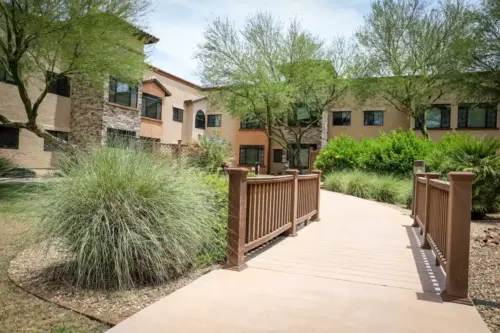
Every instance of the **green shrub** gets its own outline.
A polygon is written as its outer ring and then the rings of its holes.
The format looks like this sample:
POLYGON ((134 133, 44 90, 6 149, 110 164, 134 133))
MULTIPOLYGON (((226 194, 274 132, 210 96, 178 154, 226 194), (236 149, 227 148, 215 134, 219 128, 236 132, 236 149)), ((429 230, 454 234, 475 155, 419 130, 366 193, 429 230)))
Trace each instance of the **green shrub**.
POLYGON ((398 187, 400 185, 398 180, 390 176, 383 177, 373 177, 372 182, 370 189, 371 194, 371 198, 377 201, 389 203, 397 203, 398 199, 399 192, 398 187))
POLYGON ((13 163, 7 158, 3 156, 0 156, 0 177, 15 178, 31 178, 36 176, 36 174, 33 170, 17 166, 13 163))
POLYGON ((341 134, 328 142, 324 150, 320 153, 315 162, 315 168, 327 173, 336 170, 350 170, 358 168, 359 145, 355 140, 345 134, 341 134))
POLYGON ((124 289, 143 284, 161 283, 181 275, 199 263, 199 258, 205 253, 212 253, 219 244, 220 235, 215 232, 220 226, 220 203, 210 181, 204 178, 204 174, 148 152, 136 149, 100 148, 72 156, 73 163, 66 165, 64 177, 48 186, 42 205, 42 216, 37 233, 44 242, 64 248, 68 255, 68 262, 54 271, 78 286, 93 288, 113 288, 124 289))
POLYGON ((472 212, 479 215, 496 212, 500 211, 500 155, 496 154, 500 147, 500 140, 493 138, 476 138, 469 135, 450 135, 447 139, 446 147, 439 163, 433 162, 439 172, 444 176, 453 171, 463 171, 472 172, 476 174, 473 184, 472 212))
POLYGON ((210 172, 215 172, 229 163, 233 154, 230 144, 219 139, 219 137, 213 138, 202 136, 199 141, 195 143, 191 149, 189 160, 192 165, 201 168, 210 172))
POLYGON ((325 176, 324 185, 325 189, 332 191, 341 193, 345 193, 345 182, 343 178, 343 173, 341 172, 335 172, 328 174, 325 176))

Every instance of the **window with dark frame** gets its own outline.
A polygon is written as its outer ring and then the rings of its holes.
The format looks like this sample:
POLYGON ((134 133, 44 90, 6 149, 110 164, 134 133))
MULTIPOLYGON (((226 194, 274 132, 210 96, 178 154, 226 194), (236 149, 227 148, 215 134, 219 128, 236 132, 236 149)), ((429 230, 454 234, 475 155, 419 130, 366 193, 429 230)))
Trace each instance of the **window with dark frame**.
POLYGON ((155 96, 143 93, 142 95, 141 116, 153 119, 160 120, 161 120, 162 102, 162 98, 155 96))
POLYGON ((384 112, 382 111, 364 111, 364 126, 383 126, 384 120, 384 112))
POLYGON ((137 141, 136 132, 134 131, 123 130, 111 128, 107 128, 107 138, 106 143, 108 147, 117 148, 123 148, 129 146, 137 141))
POLYGON ((197 111, 195 118, 195 128, 200 129, 205 129, 206 127, 206 121, 205 114, 203 111, 199 110, 200 111, 197 111))
POLYGON ((336 111, 334 112, 333 113, 333 125, 336 126, 350 126, 351 124, 351 111, 336 111))
POLYGON ((130 84, 122 82, 114 78, 111 77, 109 87, 109 102, 118 104, 129 107, 137 108, 138 91, 138 87, 132 87, 130 84))
MULTIPOLYGON (((49 93, 50 93, 65 97, 70 97, 70 87, 69 78, 65 76, 63 76, 58 78, 55 82, 53 82, 51 88, 50 86, 49 93)), ((53 80, 57 75, 57 74, 52 72, 48 72, 47 74, 49 78, 49 80, 53 80)))
POLYGON ((12 84, 16 84, 15 80, 14 79, 10 73, 4 68, 1 65, 0 68, 0 81, 12 84))
POLYGON ((2 126, 0 126, 0 148, 7 149, 18 149, 19 147, 19 131, 21 131, 17 128, 13 128, 2 126))
POLYGON ((490 104, 465 104, 459 105, 458 112, 458 121, 457 128, 497 128, 497 114, 498 112, 495 106, 490 104))
POLYGON ((179 108, 173 107, 173 121, 179 122, 182 123, 183 121, 183 112, 184 110, 179 108))
POLYGON ((288 125, 293 126, 308 125, 312 123, 312 127, 316 127, 320 125, 320 120, 318 114, 312 112, 310 107, 304 103, 299 102, 295 104, 295 116, 288 120, 288 125))
POLYGON ((273 163, 282 163, 283 161, 283 149, 274 149, 273 152, 273 163))
MULTIPOLYGON (((447 104, 435 104, 430 108, 425 111, 425 118, 428 129, 450 129, 451 105, 447 104)), ((422 122, 418 117, 415 120, 415 129, 420 129, 422 122)))
POLYGON ((260 166, 264 166, 264 146, 250 145, 240 145, 239 160, 239 164, 244 165, 253 166, 257 161, 260 166))
POLYGON ((219 114, 217 115, 208 115, 207 118, 207 127, 221 127, 221 115, 219 114))
MULTIPOLYGON (((58 151, 60 147, 58 143, 53 140, 52 141, 45 139, 44 140, 44 151, 58 151)), ((46 131, 51 134, 53 136, 64 141, 68 142, 69 133, 67 132, 48 130, 46 131)))

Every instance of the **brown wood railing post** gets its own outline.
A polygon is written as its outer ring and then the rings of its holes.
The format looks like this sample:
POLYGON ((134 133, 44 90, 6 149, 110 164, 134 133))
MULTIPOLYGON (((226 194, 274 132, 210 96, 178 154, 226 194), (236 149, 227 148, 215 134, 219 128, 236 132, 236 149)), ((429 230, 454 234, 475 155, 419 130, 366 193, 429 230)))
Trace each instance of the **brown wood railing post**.
POLYGON ((316 200, 317 200, 316 204, 316 208, 317 212, 312 218, 312 220, 319 221, 320 219, 320 206, 321 180, 321 176, 322 172, 319 170, 313 170, 312 173, 318 175, 317 184, 317 196, 316 200))
POLYGON ((430 224, 431 222, 429 216, 430 218, 430 203, 431 203, 429 199, 430 198, 429 193, 430 195, 430 184, 429 186, 430 179, 439 179, 441 174, 437 173, 427 173, 425 174, 426 180, 425 205, 424 222, 423 220, 424 225, 423 230, 423 239, 424 237, 423 243, 421 247, 424 249, 430 249, 430 245, 428 241, 427 236, 429 229, 430 224))
POLYGON ((228 221, 227 240, 227 261, 226 268, 239 271, 247 267, 244 261, 246 229, 246 217, 247 195, 247 178, 248 170, 243 168, 229 168, 227 171, 229 175, 228 221))
POLYGON ((286 170, 286 174, 291 175, 293 175, 294 179, 293 178, 292 196, 291 201, 292 199, 292 207, 290 219, 292 224, 291 228, 287 230, 284 234, 287 236, 291 237, 295 237, 297 234, 296 230, 297 228, 297 221, 298 199, 298 177, 299 171, 295 169, 288 169, 290 170, 286 170))
POLYGON ((419 225, 417 221, 417 211, 419 203, 418 200, 418 187, 419 185, 417 181, 418 177, 422 177, 426 174, 424 173, 414 173, 414 177, 413 182, 414 182, 413 193, 413 197, 412 204, 414 212, 414 221, 412 225, 412 227, 418 227, 419 225))
POLYGON ((475 174, 467 172, 452 172, 447 175, 450 181, 450 187, 448 209, 446 254, 447 254, 446 273, 446 282, 445 289, 441 295, 444 301, 458 302, 472 305, 468 295, 469 250, 470 244, 470 229, 472 198, 472 184, 475 174))

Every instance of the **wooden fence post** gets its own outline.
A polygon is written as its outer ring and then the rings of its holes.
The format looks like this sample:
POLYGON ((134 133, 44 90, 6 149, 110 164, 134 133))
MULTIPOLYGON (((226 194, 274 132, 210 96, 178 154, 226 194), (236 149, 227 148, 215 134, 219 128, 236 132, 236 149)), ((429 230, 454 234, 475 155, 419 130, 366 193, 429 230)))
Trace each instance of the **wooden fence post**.
POLYGON ((419 185, 417 180, 419 176, 420 177, 425 176, 425 173, 421 173, 417 172, 418 173, 414 173, 414 177, 413 182, 414 182, 413 191, 413 196, 412 203, 414 214, 413 219, 414 217, 414 222, 411 227, 418 227, 419 225, 417 221, 417 211, 419 203, 417 198, 418 192, 418 187, 419 185))
POLYGON ((424 221, 422 221, 424 225, 423 230, 423 237, 424 239, 421 248, 426 249, 430 249, 430 245, 427 239, 427 235, 429 230, 430 222, 431 222, 429 217, 430 213, 430 202, 429 198, 430 191, 430 187, 429 185, 430 179, 439 179, 441 174, 437 173, 427 173, 425 174, 426 180, 425 205, 425 210, 424 221))
POLYGON ((473 305, 468 297, 469 250, 470 244, 470 229, 472 198, 472 184, 475 174, 468 172, 450 172, 448 176, 450 183, 450 187, 448 209, 447 232, 447 244, 446 282, 445 289, 441 295, 443 300, 473 305))
POLYGON ((316 200, 317 200, 316 204, 316 208, 317 212, 312 218, 312 220, 319 221, 320 219, 320 202, 321 182, 321 178, 322 172, 319 170, 313 170, 312 173, 318 175, 317 186, 317 196, 316 200))
POLYGON ((289 237, 295 237, 297 234, 296 230, 297 228, 297 221, 298 199, 298 178, 299 170, 293 169, 288 169, 290 170, 286 170, 286 174, 291 175, 293 175, 294 179, 293 178, 292 196, 291 201, 292 199, 292 206, 291 215, 290 219, 292 224, 291 228, 287 230, 284 234, 289 237))
POLYGON ((229 168, 227 171, 229 175, 228 221, 227 240, 227 261, 226 268, 234 270, 240 271, 247 267, 244 261, 246 229, 246 217, 247 195, 247 178, 248 170, 243 168, 229 168))

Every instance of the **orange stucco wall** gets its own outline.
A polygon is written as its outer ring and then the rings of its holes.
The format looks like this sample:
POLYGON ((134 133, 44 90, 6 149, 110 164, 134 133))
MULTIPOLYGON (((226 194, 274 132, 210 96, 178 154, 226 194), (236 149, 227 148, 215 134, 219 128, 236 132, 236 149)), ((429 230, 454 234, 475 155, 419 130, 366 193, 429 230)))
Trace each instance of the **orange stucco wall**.
POLYGON ((265 165, 260 168, 261 172, 263 173, 267 172, 268 164, 267 155, 268 157, 268 138, 266 134, 260 130, 242 130, 240 129, 236 135, 235 154, 235 161, 238 166, 251 168, 253 166, 240 165, 239 156, 239 152, 240 146, 245 145, 255 145, 264 146, 264 163, 265 165))
MULTIPOLYGON (((163 131, 162 127, 166 111, 162 107, 162 115, 161 120, 152 119, 144 117, 141 117, 140 135, 146 137, 161 139, 163 131)), ((155 83, 153 82, 143 83, 143 93, 162 98, 162 105, 165 104, 165 92, 155 83)))

